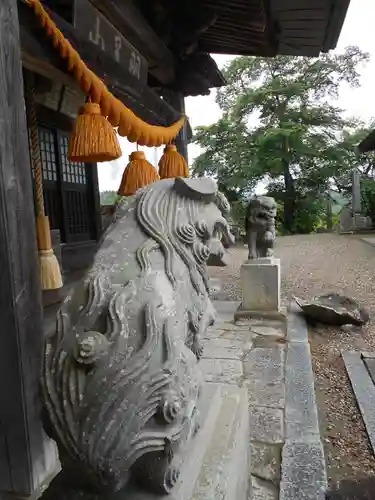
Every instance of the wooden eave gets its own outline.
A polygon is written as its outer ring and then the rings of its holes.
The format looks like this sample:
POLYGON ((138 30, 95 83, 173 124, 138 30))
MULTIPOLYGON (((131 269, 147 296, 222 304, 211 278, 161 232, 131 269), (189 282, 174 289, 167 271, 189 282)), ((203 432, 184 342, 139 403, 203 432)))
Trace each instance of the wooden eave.
POLYGON ((277 52, 277 40, 276 33, 277 29, 269 15, 266 4, 261 0, 203 0, 204 8, 212 10, 215 14, 217 20, 199 37, 199 49, 205 52, 221 54, 268 56, 274 56, 277 52))
POLYGON ((182 92, 184 96, 208 95, 211 88, 218 88, 226 85, 226 81, 213 58, 209 54, 205 53, 196 52, 185 60, 180 62, 176 69, 176 77, 174 83, 168 87, 172 89, 182 92))
POLYGON ((216 11, 217 15, 217 22, 204 33, 199 42, 201 49, 213 53, 250 55, 259 56, 287 55, 298 56, 317 56, 322 52, 327 52, 336 46, 349 5, 350 0, 272 0, 268 2, 261 0, 204 0, 204 4, 216 11))
MULTIPOLYGON (((170 125, 181 116, 168 104, 164 101, 151 89, 147 86, 143 85, 113 59, 105 54, 93 43, 78 36, 73 26, 54 13, 49 10, 51 16, 59 28, 69 40, 85 62, 106 84, 113 94, 141 118, 151 124, 160 125, 170 125)), ((21 46, 23 62, 28 69, 39 72, 50 78, 64 81, 72 86, 77 85, 66 69, 66 65, 57 53, 52 44, 38 24, 32 11, 22 0, 18 0, 21 46)))
POLYGON ((297 56, 318 56, 320 52, 327 52, 335 48, 342 28, 347 11, 351 0, 282 0, 284 1, 270 0, 270 15, 278 27, 278 54, 297 56))
POLYGON ((362 140, 358 146, 358 150, 362 153, 364 153, 369 152, 375 150, 375 130, 374 130, 369 134, 362 140))
MULTIPOLYGON (((343 24, 350 0, 200 0, 181 0, 177 3, 172 0, 154 0, 164 11, 165 17, 170 19, 172 41, 168 45, 171 51, 175 50, 174 44, 180 45, 183 35, 190 43, 189 30, 197 35, 196 43, 199 51, 209 53, 254 56, 294 55, 307 56, 317 56, 321 52, 327 52, 335 47, 343 24), (204 17, 201 12, 212 12, 212 21, 204 25, 204 17), (202 20, 201 30, 196 30, 202 20)), ((152 19, 151 4, 145 0, 137 0, 152 27, 158 21, 152 19)))
POLYGON ((215 24, 204 33, 199 42, 200 48, 208 52, 215 53, 263 56, 283 55, 304 56, 318 56, 320 52, 326 52, 335 48, 351 0, 271 0, 267 2, 260 0, 203 0, 205 5, 216 11, 217 17, 215 24))

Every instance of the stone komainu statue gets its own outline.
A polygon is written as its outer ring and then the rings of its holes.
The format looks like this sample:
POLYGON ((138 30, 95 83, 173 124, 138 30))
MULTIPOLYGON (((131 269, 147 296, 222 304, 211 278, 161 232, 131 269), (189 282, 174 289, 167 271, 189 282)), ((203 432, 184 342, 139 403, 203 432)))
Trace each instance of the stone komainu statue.
MULTIPOLYGON (((62 473, 78 482, 78 489, 88 487, 116 491, 137 480, 143 489, 163 494, 170 492, 177 479, 186 446, 198 428, 198 402, 201 391, 201 378, 198 361, 202 351, 202 337, 207 327, 214 322, 215 313, 208 294, 208 286, 205 275, 206 263, 211 251, 225 252, 217 237, 231 239, 228 225, 222 214, 228 207, 212 179, 186 179, 176 178, 157 182, 139 191, 134 198, 118 208, 115 222, 107 229, 92 267, 85 278, 66 299, 58 315, 56 334, 46 343, 42 381, 46 431, 58 444, 62 473)), ((52 485, 45 498, 55 498, 52 485)))
POLYGON ((275 229, 275 221, 277 206, 274 198, 263 196, 255 196, 251 198, 246 211, 245 220, 245 227, 249 251, 249 260, 264 257, 272 257, 274 254, 274 248, 276 236, 275 229))

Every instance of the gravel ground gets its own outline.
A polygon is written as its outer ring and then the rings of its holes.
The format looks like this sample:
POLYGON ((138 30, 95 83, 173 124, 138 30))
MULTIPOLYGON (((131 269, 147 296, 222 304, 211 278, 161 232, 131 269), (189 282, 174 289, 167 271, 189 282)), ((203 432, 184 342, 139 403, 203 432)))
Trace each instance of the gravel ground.
MULTIPOLYGON (((321 431, 324 442, 330 483, 334 484, 343 478, 367 474, 375 474, 375 460, 372 454, 362 420, 354 398, 340 353, 342 349, 375 351, 375 248, 364 242, 360 241, 359 236, 341 236, 333 234, 318 234, 284 237, 278 237, 276 255, 281 259, 282 289, 282 298, 284 303, 294 296, 305 298, 318 294, 333 291, 344 293, 360 301, 361 304, 367 306, 373 318, 363 329, 354 328, 344 331, 339 328, 319 327, 310 329, 310 340, 316 383, 316 391, 320 417, 321 431)), ((231 249, 231 264, 225 268, 210 268, 209 276, 221 279, 222 287, 218 297, 221 300, 241 300, 241 292, 239 272, 241 264, 247 257, 247 250, 244 246, 231 249)))

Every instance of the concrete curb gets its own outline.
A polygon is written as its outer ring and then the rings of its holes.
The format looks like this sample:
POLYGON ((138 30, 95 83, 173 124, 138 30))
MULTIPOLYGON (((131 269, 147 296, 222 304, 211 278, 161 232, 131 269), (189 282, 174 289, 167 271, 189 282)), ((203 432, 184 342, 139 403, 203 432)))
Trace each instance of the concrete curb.
POLYGON ((285 374, 286 405, 285 410, 285 442, 282 453, 280 493, 280 500, 324 500, 327 489, 327 482, 324 452, 320 437, 318 417, 315 395, 314 380, 308 336, 307 324, 297 305, 294 301, 290 304, 287 325, 287 344, 285 374))

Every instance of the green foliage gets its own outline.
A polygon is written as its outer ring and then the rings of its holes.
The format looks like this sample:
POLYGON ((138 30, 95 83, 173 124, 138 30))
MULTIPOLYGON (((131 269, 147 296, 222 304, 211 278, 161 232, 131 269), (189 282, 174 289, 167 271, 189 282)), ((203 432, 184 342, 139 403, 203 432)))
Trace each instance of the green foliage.
POLYGON ((325 207, 324 203, 321 198, 315 198, 310 195, 302 199, 298 200, 296 208, 295 216, 294 220, 293 233, 311 233, 320 226, 325 216, 325 207))
POLYGON ((331 104, 337 96, 340 84, 344 82, 352 86, 359 86, 358 66, 368 60, 368 55, 363 53, 356 47, 348 47, 343 54, 325 54, 318 58, 280 56, 273 59, 268 58, 240 57, 233 60, 224 70, 228 85, 217 92, 217 101, 222 111, 222 115, 218 122, 208 127, 198 127, 194 140, 205 150, 193 164, 193 172, 197 175, 209 174, 213 176, 228 189, 236 192, 241 199, 246 199, 260 182, 266 184, 267 190, 275 192, 277 201, 283 204, 283 227, 288 232, 311 232, 319 217, 320 210, 318 201, 331 186, 340 189, 347 183, 349 166, 356 159, 355 142, 364 134, 364 130, 353 133, 353 128, 360 126, 356 121, 344 119, 342 111, 331 104))
POLYGON ((335 214, 333 215, 332 216, 332 223, 333 229, 336 229, 340 224, 340 214, 335 214))
POLYGON ((101 205, 113 205, 118 203, 118 201, 122 198, 114 191, 104 191, 100 193, 100 199, 101 205))
POLYGON ((370 176, 374 176, 375 172, 375 152, 363 154, 359 152, 358 145, 375 127, 374 119, 367 127, 359 121, 355 122, 356 128, 348 129, 344 129, 338 137, 336 142, 331 149, 330 154, 331 182, 333 187, 340 193, 347 196, 351 194, 352 181, 351 172, 354 167, 358 169, 365 177, 370 176))
POLYGON ((247 203, 242 200, 238 200, 240 201, 235 201, 231 203, 231 218, 234 224, 240 226, 238 227, 244 228, 245 226, 245 216, 247 203))
POLYGON ((361 200, 364 213, 371 218, 372 221, 375 222, 375 181, 370 178, 363 177, 361 180, 361 200))
POLYGON ((309 196, 304 196, 296 198, 295 203, 294 222, 291 230, 289 230, 285 227, 284 204, 279 202, 276 220, 276 228, 279 235, 296 234, 308 234, 313 232, 319 227, 325 227, 326 225, 324 218, 325 216, 325 207, 323 199, 309 196))

